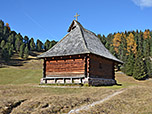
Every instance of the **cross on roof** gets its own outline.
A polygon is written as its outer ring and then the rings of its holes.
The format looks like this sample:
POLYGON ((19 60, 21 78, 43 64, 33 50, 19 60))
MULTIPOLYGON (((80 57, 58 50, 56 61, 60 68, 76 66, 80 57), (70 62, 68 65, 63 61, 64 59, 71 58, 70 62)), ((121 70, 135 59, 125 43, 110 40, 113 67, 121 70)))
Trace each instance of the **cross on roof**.
POLYGON ((76 13, 77 14, 73 17, 76 17, 76 22, 78 20, 78 16, 81 16, 76 13))

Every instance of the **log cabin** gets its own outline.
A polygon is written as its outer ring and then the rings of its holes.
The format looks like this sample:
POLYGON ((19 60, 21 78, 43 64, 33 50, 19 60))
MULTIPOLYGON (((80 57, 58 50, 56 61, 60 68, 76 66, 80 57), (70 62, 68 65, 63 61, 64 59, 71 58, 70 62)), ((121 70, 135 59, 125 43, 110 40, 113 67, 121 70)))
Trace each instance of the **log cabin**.
POLYGON ((41 80, 41 83, 62 84, 69 84, 74 83, 83 84, 87 83, 90 85, 96 86, 103 85, 112 85, 116 84, 114 68, 115 65, 124 63, 122 61, 118 59, 109 52, 104 46, 100 40, 96 35, 96 34, 84 28, 78 21, 74 20, 73 20, 68 30, 68 34, 55 45, 52 48, 37 57, 44 60, 43 65, 43 76, 41 80))

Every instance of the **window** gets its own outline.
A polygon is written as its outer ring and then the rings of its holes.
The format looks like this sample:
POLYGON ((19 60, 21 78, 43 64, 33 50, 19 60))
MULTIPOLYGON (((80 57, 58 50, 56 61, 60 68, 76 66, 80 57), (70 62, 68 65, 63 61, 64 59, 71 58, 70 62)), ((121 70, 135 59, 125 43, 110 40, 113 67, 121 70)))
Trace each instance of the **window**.
POLYGON ((99 63, 99 68, 102 69, 102 63, 99 63))

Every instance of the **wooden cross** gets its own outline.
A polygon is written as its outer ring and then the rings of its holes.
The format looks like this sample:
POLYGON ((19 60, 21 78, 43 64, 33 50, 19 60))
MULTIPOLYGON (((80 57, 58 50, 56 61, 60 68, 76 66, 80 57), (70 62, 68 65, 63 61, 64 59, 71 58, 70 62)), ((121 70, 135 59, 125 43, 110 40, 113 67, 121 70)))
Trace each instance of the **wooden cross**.
POLYGON ((76 13, 77 14, 73 17, 76 17, 76 22, 78 20, 78 16, 81 16, 76 13))

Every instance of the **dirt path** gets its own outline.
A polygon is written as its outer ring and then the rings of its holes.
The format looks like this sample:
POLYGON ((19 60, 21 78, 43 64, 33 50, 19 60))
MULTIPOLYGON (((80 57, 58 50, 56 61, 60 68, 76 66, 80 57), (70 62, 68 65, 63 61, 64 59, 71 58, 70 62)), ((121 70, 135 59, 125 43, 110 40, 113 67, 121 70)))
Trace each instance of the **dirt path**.
POLYGON ((110 95, 99 101, 94 102, 91 104, 82 106, 82 107, 75 109, 74 109, 67 113, 70 114, 77 113, 82 110, 87 110, 96 105, 104 102, 105 101, 106 101, 115 96, 119 94, 120 94, 126 90, 120 90, 122 91, 118 91, 110 95))

